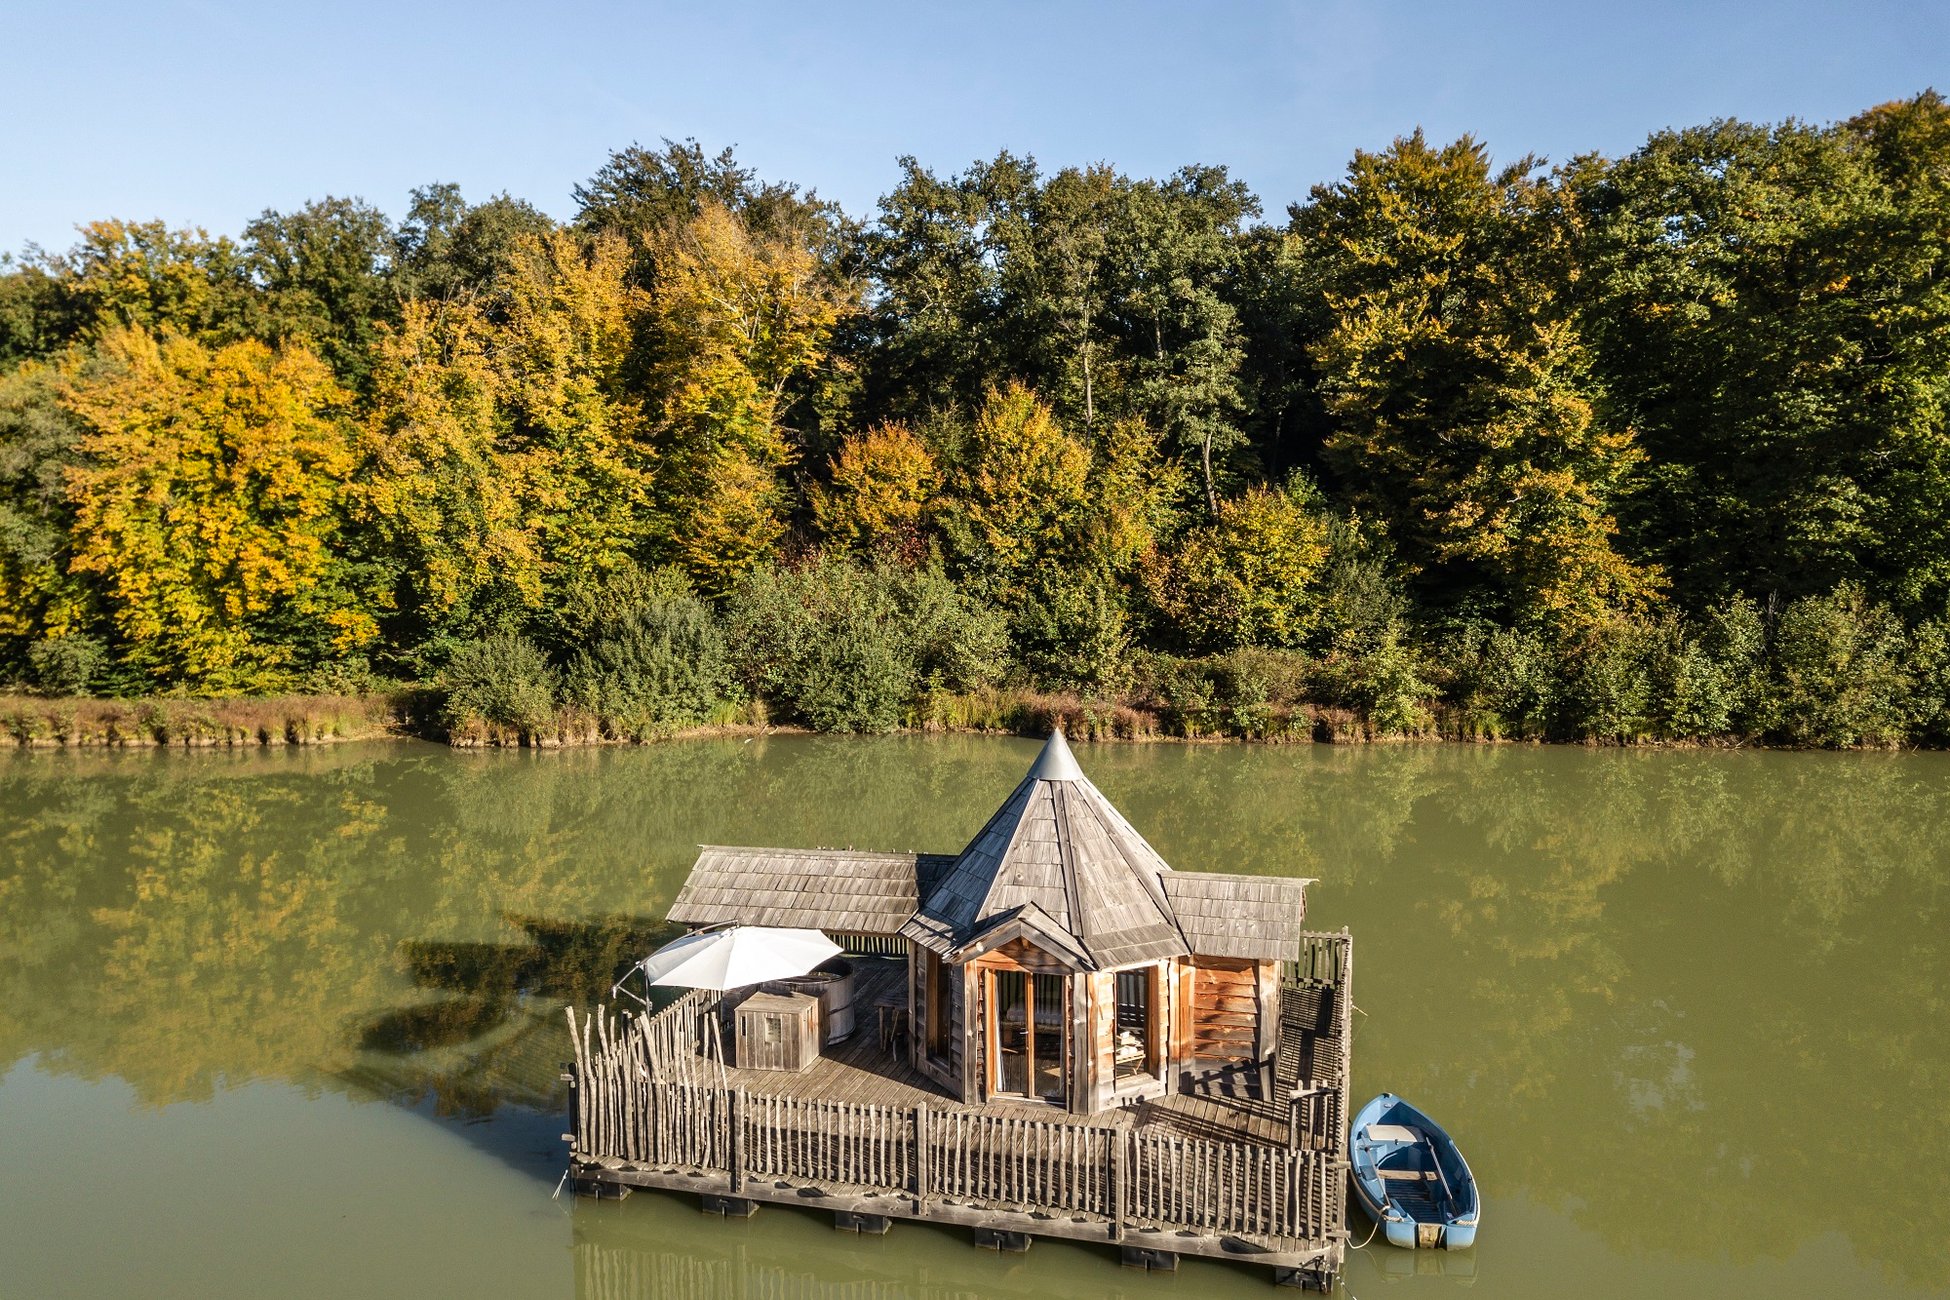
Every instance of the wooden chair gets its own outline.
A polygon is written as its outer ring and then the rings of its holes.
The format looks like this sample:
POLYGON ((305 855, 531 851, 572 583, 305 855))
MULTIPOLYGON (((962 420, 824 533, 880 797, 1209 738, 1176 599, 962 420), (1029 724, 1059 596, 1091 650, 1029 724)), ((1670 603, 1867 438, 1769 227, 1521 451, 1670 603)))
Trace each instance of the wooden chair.
POLYGON ((910 1029, 908 1007, 901 1003, 888 1001, 876 1004, 878 1044, 881 1051, 885 1053, 906 1054, 910 1029))

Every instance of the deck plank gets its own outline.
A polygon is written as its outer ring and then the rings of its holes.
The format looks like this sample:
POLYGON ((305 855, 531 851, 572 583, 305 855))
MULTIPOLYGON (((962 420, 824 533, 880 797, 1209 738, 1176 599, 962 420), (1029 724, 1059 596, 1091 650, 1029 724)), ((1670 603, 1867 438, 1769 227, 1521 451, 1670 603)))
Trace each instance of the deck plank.
MULTIPOLYGON (((924 1102, 935 1108, 1061 1124, 1107 1126, 1123 1129, 1160 1130, 1186 1137, 1240 1140, 1278 1146, 1288 1139, 1285 1106, 1258 1095, 1257 1073, 1214 1065, 1215 1074, 1192 1084, 1193 1091, 1143 1099, 1114 1109, 1083 1116, 1043 1103, 996 1101, 966 1105, 893 1052, 880 1049, 874 1006, 904 999, 906 991, 905 963, 899 959, 855 958, 854 1006, 856 1030, 845 1042, 823 1045, 818 1060, 797 1073, 726 1067, 725 1081, 752 1094, 907 1109, 924 1102)), ((717 1063, 701 1058, 694 1063, 698 1079, 713 1079, 717 1063)))

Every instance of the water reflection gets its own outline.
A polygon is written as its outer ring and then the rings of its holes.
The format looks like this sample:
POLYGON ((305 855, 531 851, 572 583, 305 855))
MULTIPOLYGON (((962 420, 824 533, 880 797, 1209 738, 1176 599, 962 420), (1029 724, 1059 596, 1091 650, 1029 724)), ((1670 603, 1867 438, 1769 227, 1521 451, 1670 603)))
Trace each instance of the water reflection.
MULTIPOLYGON (((1950 1085, 1943 885, 1950 862, 1950 756, 1634 752, 1428 746, 1360 748, 1086 747, 1081 756, 1096 781, 1179 867, 1316 875, 1315 922, 1357 932, 1357 1088, 1413 1095, 1462 1133, 1492 1202, 1518 1193, 1621 1253, 1746 1262, 1789 1259, 1812 1234, 1840 1234, 1867 1279, 1928 1290, 1950 1284, 1950 1211, 1930 1196, 1896 1207, 1892 1184, 1868 1134, 1900 1133, 1904 1169, 1950 1168, 1950 1127, 1915 1121, 1950 1085)), ((660 919, 701 841, 952 850, 971 834, 1028 763, 1033 743, 969 738, 775 739, 552 754, 464 755, 411 744, 247 754, 31 754, 0 758, 0 1077, 23 1058, 67 1078, 123 1080, 149 1108, 205 1100, 248 1080, 280 1080, 484 1124, 468 1140, 530 1150, 561 1109, 561 1005, 596 999, 621 967, 669 934, 660 919)), ((628 1233, 667 1222, 638 1201, 577 1216, 579 1277, 629 1255, 628 1233)), ((933 1292, 917 1284, 909 1259, 887 1282, 909 1294, 960 1294, 952 1271, 933 1292)), ((664 1270, 751 1267, 690 1257, 688 1237, 664 1270)))

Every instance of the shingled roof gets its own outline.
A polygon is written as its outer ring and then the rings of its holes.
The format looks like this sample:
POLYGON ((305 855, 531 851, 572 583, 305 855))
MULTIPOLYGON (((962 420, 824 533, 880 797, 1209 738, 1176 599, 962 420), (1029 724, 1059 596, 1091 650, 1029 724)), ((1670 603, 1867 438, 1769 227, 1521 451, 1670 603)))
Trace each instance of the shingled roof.
POLYGON ((811 928, 841 933, 893 935, 917 907, 917 878, 932 881, 950 862, 946 856, 830 850, 702 846, 698 859, 668 914, 671 921, 692 926, 724 923, 811 928))
POLYGON ((1170 868, 1084 775, 1060 731, 1051 735, 1038 759, 1009 798, 957 858, 900 933, 948 956, 1031 904, 1071 938, 1091 966, 1102 969, 1191 953, 1174 917, 1163 881, 1170 868))
POLYGON ((1299 949, 1304 924, 1305 894, 1311 879, 1284 877, 1253 877, 1228 874, 1173 871, 1164 877, 1164 887, 1175 917, 1193 952, 1201 956, 1260 960, 1290 959, 1299 949))
POLYGON ((671 921, 694 926, 725 923, 814 928, 837 934, 902 935, 951 959, 964 959, 1014 937, 1024 938, 1082 969, 1106 969, 1186 955, 1278 961, 1295 953, 1303 921, 1307 880, 1173 871, 1083 774, 1061 733, 1056 732, 1010 797, 959 855, 705 846, 669 913, 671 921))

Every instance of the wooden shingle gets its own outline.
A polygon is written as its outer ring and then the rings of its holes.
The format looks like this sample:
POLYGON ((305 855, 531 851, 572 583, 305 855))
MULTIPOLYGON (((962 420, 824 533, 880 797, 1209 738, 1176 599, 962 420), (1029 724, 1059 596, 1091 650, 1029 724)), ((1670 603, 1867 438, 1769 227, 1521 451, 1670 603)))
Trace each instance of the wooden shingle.
POLYGON ((917 855, 826 850, 705 846, 668 914, 671 921, 688 926, 729 923, 820 929, 840 933, 894 935, 916 908, 917 855))

